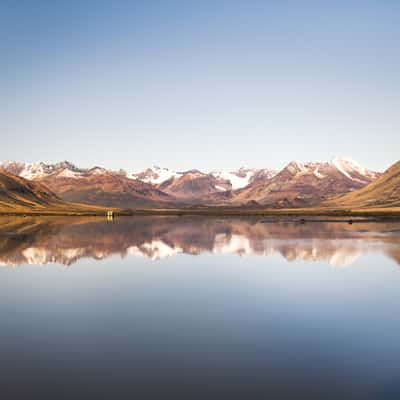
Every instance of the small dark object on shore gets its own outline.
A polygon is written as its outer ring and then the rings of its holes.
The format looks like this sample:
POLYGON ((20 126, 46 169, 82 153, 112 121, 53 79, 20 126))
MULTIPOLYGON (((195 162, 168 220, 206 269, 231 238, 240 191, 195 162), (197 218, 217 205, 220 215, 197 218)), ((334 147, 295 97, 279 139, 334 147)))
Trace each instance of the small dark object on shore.
POLYGON ((348 224, 351 224, 349 225, 353 224, 353 220, 351 219, 349 219, 348 222, 348 224))
POLYGON ((303 218, 301 219, 300 220, 300 224, 305 224, 305 219, 303 218))

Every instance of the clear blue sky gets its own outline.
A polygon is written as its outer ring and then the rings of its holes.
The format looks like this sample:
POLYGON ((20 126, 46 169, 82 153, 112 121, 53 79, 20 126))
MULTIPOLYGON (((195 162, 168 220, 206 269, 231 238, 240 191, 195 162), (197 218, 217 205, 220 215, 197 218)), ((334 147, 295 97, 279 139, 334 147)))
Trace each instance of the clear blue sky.
POLYGON ((384 169, 400 157, 400 0, 272 1, 221 1, 215 0, 189 1, 147 0, 139 1, 23 1, 3 0, 0 4, 0 160, 43 161, 53 162, 66 159, 83 166, 99 165, 115 168, 138 169, 153 163, 177 169, 197 168, 208 170, 222 168, 230 169, 243 165, 258 167, 280 167, 290 160, 324 160, 336 155, 350 156, 373 169, 384 169))

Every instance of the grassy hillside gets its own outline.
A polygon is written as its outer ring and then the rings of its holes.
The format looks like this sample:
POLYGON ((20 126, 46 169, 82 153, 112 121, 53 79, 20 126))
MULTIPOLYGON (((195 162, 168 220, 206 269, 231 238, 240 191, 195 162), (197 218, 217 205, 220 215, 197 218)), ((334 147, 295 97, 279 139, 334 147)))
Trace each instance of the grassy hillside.
POLYGON ((325 201, 325 206, 345 208, 379 208, 400 207, 400 161, 388 168, 382 176, 366 186, 350 193, 333 198, 326 202, 325 201))
POLYGON ((81 214, 104 214, 106 211, 104 207, 98 207, 66 202, 60 199, 46 187, 40 183, 32 182, 0 169, 0 213, 7 214, 21 213, 32 214, 81 214))

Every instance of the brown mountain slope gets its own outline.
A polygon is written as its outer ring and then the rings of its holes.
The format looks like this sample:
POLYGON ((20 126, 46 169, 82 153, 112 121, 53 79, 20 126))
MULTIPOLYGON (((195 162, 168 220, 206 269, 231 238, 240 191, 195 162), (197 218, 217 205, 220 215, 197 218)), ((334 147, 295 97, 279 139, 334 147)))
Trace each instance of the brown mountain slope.
POLYGON ((100 173, 96 174, 83 174, 77 177, 68 177, 61 173, 56 173, 45 177, 39 181, 58 195, 62 200, 74 202, 111 207, 129 208, 144 207, 166 207, 174 198, 148 184, 137 180, 129 179, 122 175, 105 171, 100 173))
POLYGON ((383 175, 368 185, 360 189, 350 193, 333 198, 325 202, 324 205, 336 207, 400 207, 400 161, 399 161, 385 171, 383 175))
POLYGON ((4 170, 0 170, 0 212, 10 213, 53 212, 63 212, 67 213, 84 212, 90 212, 99 213, 104 210, 99 207, 94 207, 64 202, 45 186, 39 183, 30 181, 12 174, 4 170))
POLYGON ((46 164, 42 162, 34 163, 7 162, 0 164, 4 169, 11 173, 38 183, 42 183, 63 200, 101 206, 124 208, 151 207, 165 207, 167 203, 175 199, 152 185, 135 179, 129 179, 125 171, 112 171, 100 167, 86 168, 80 168, 67 161, 54 164, 46 164))
POLYGON ((183 172, 181 176, 177 177, 172 177, 158 186, 158 189, 180 199, 187 200, 185 201, 196 200, 212 193, 218 192, 218 187, 222 187, 222 190, 227 189, 231 186, 227 180, 218 179, 211 174, 205 174, 196 170, 183 172))
POLYGON ((281 171, 272 178, 257 181, 231 193, 220 193, 212 195, 205 199, 205 204, 218 203, 222 205, 229 205, 240 206, 253 204, 273 208, 286 208, 315 206, 325 199, 340 194, 346 193, 364 187, 380 174, 364 169, 357 164, 343 160, 335 159, 329 162, 315 162, 304 164, 296 162, 291 162, 281 171))

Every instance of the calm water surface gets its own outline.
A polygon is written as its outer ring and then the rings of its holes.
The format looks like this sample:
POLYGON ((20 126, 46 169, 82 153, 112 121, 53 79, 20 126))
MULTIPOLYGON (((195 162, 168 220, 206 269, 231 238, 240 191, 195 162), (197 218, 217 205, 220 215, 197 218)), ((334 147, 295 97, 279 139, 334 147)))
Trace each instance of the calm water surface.
POLYGON ((261 218, 148 217, 120 218, 111 222, 90 218, 0 218, 0 399, 68 398, 141 399, 149 398, 338 399, 400 399, 400 223, 380 223, 308 222, 301 224, 291 221, 274 222, 261 218))

